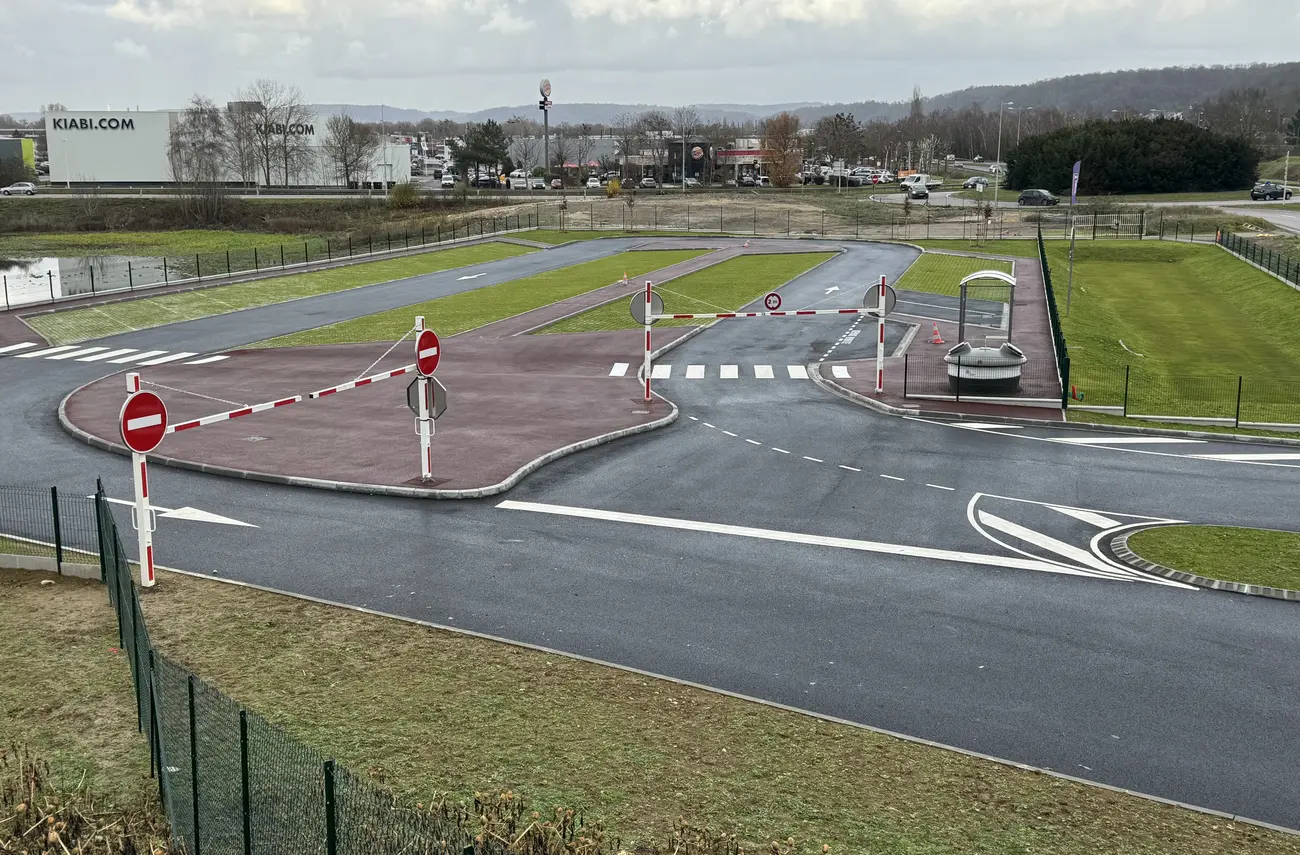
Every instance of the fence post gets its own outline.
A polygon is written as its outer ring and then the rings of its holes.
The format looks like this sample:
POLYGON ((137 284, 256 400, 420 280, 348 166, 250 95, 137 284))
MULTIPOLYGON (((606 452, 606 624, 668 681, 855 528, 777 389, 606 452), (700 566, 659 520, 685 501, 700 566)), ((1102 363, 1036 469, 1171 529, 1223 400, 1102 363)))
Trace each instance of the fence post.
POLYGON ((955 402, 960 402, 960 392, 963 378, 962 377, 961 370, 962 364, 960 354, 957 357, 957 368, 956 383, 954 388, 955 402))
POLYGON ((1125 372, 1125 379, 1122 409, 1122 416, 1127 417, 1129 393, 1130 373, 1131 365, 1126 365, 1125 372))
POLYGON ((386 251, 391 252, 392 246, 391 235, 391 231, 386 230, 386 251))
POLYGON ((284 246, 282 242, 279 247, 280 251, 281 263, 282 270, 285 266, 285 259, 284 246))
POLYGON ((1062 375, 1062 409, 1068 409, 1068 403, 1069 397, 1068 393, 1070 386, 1070 358, 1067 356, 1063 358, 1062 375))
POLYGON ((307 266, 309 263, 309 256, 308 243, 304 240, 304 266, 307 266))
POLYGON ((49 285, 50 296, 50 300, 51 304, 55 302, 54 288, 52 276, 52 271, 47 271, 47 278, 49 285))
POLYGON ((426 238, 425 227, 423 224, 421 227, 421 240, 420 245, 423 246, 426 244, 426 238))
POLYGON ((97 479, 97 486, 95 498, 96 516, 96 524, 99 547, 99 558, 101 573, 101 582, 106 583, 108 574, 107 567, 107 532, 104 525, 104 515, 105 509, 104 492, 101 479, 97 479))
POLYGON ((337 833, 335 795, 334 760, 327 760, 324 764, 325 798, 326 840, 326 855, 337 855, 337 833))
POLYGON ((789 236, 791 232, 791 228, 790 211, 787 207, 787 236, 789 236))
POLYGON ((245 855, 252 855, 251 800, 250 795, 249 748, 247 714, 242 708, 239 715, 240 719, 240 746, 241 780, 242 827, 244 851, 245 855))
POLYGON ((228 248, 226 251, 227 273, 228 279, 231 275, 231 265, 230 252, 228 248))
POLYGON ((1234 428, 1238 428, 1240 424, 1241 402, 1242 395, 1243 377, 1239 375, 1239 379, 1236 398, 1236 407, 1234 421, 1234 428))
POLYGON ((1092 230, 1092 239, 1096 241, 1097 233, 1097 219, 1098 215, 1095 211, 1092 215, 1092 222, 1093 227, 1092 230))
POLYGON ((254 253, 255 273, 260 272, 260 267, 258 255, 258 249, 255 245, 254 249, 254 253))
POLYGON ((327 238, 327 261, 332 261, 332 248, 330 239, 327 238))
POLYGON ((194 846, 193 855, 201 855, 201 841, 199 807, 199 779, 195 697, 195 676, 191 673, 188 677, 188 695, 190 750, 190 761, 194 846))
POLYGON ((166 806, 166 786, 162 745, 157 711, 155 687, 155 666, 154 653, 151 648, 148 653, 150 704, 151 728, 151 757, 156 757, 156 765, 160 802, 166 806))
POLYGON ((62 575, 63 548, 62 543, 61 526, 57 487, 52 485, 50 489, 56 552, 56 568, 58 575, 62 575))
POLYGON ((94 264, 92 258, 89 267, 90 280, 92 295, 96 293, 95 283, 94 264))
POLYGON ((757 220, 756 205, 753 208, 753 224, 752 231, 754 235, 757 235, 757 220))
POLYGON ((202 278, 201 273, 201 260, 200 255, 196 252, 196 277, 199 282, 202 278))
POLYGON ((373 233, 368 234, 368 254, 373 254, 373 233))
POLYGON ((903 397, 907 398, 908 378, 908 374, 909 354, 905 353, 904 358, 903 387, 903 397))
POLYGON ((128 289, 133 292, 133 269, 132 262, 128 259, 128 289))

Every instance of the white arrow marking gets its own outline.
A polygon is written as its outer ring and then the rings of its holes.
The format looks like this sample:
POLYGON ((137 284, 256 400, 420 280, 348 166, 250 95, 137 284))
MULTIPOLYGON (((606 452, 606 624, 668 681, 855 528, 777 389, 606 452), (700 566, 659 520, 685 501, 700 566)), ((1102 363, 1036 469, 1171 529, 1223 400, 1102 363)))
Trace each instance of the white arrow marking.
MULTIPOLYGON (((259 528, 258 526, 227 517, 186 506, 178 509, 169 509, 156 505, 152 505, 153 509, 159 512, 162 517, 245 527, 259 528)), ((106 501, 115 504, 131 507, 136 503, 132 501, 106 497, 106 501)), ((93 495, 86 498, 94 498, 93 495)))
POLYGON ((467 275, 459 277, 457 281, 472 280, 480 277, 486 275, 486 273, 479 273, 477 274, 467 275))
POLYGON ((826 289, 825 293, 828 295, 832 293, 840 290, 839 286, 833 286, 827 289, 826 289))

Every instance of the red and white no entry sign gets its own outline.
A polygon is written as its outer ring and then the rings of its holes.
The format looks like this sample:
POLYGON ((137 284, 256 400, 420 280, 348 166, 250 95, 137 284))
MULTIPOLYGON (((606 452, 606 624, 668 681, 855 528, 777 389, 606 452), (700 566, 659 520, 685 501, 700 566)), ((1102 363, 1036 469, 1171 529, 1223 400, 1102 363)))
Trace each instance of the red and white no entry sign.
POLYGON ((767 310, 771 311, 775 311, 779 309, 781 305, 781 298, 779 294, 775 292, 769 292, 764 298, 764 305, 767 310))
POLYGON ((440 344, 437 335, 432 330, 424 329, 418 334, 416 340, 416 364, 418 373, 422 376, 428 377, 433 375, 440 361, 440 344))
POLYGON ((146 391, 140 391, 129 395, 120 412, 119 423, 121 437, 126 446, 134 452, 143 454, 154 450, 165 436, 167 425, 167 412, 164 403, 156 394, 146 391))

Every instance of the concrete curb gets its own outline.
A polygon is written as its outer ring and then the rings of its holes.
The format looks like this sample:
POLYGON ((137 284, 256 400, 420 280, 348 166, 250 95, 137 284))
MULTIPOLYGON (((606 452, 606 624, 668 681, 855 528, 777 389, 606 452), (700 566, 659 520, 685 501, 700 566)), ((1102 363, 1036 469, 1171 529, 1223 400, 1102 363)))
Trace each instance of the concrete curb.
POLYGON ((605 660, 544 646, 484 633, 282 590, 271 587, 160 566, 162 571, 278 595, 445 632, 453 635, 495 642, 517 648, 600 666, 627 673, 803 716, 808 718, 893 738, 911 744, 933 748, 1023 771, 1035 773, 1070 782, 1230 821, 1249 825, 1289 835, 1300 836, 1300 830, 1277 825, 1263 821, 1086 779, 1047 768, 1027 764, 797 707, 605 660))
MULTIPOLYGON (((603 434, 561 447, 531 460, 502 481, 482 487, 450 490, 358 483, 257 472, 207 464, 153 454, 148 455, 152 462, 176 468, 248 480, 342 492, 427 499, 478 499, 507 491, 528 475, 545 465, 566 456, 620 439, 668 426, 679 418, 679 411, 676 405, 664 399, 673 408, 669 414, 656 420, 603 434)), ((66 404, 71 397, 96 381, 92 381, 74 390, 60 401, 58 412, 59 423, 64 430, 75 438, 95 448, 126 456, 131 452, 123 446, 106 441, 79 428, 70 421, 66 414, 66 404)))
POLYGON ((1140 527, 1117 535, 1110 542, 1110 547, 1118 560, 1138 570, 1200 587, 1227 592, 1291 601, 1300 601, 1300 591, 1213 579, 1181 571, 1148 561, 1135 554, 1128 545, 1129 536, 1153 528, 1170 526, 1165 525, 1140 527))
POLYGON ((0 553, 0 569, 17 569, 52 573, 60 576, 100 581, 101 569, 98 564, 84 564, 65 561, 60 566, 55 558, 0 553))

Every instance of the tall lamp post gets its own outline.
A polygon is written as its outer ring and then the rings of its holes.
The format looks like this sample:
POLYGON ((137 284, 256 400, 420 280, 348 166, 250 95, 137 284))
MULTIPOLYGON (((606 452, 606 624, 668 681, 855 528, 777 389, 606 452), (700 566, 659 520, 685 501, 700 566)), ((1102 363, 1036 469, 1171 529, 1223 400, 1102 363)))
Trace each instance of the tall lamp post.
POLYGON ((550 99, 552 88, 549 79, 541 79, 539 86, 539 92, 541 96, 539 103, 539 109, 543 112, 544 130, 544 175, 549 174, 550 167, 549 156, 549 108, 552 103, 550 99))
POLYGON ((1021 140, 1021 131, 1023 116, 1023 112, 1034 109, 1031 105, 1030 107, 1021 107, 1016 110, 1018 118, 1017 123, 1017 134, 1016 141, 1018 146, 1021 140))
POLYGON ((994 205, 995 213, 998 208, 998 202, 1000 183, 1000 178, 1002 166, 1001 161, 1001 151, 1002 125, 1004 108, 1014 106, 1014 102, 1009 101, 1007 102, 1001 102, 999 106, 999 116, 997 146, 997 153, 995 158, 994 171, 994 205))
POLYGON ((60 137, 64 150, 64 157, 66 174, 65 179, 66 186, 69 190, 71 185, 70 181, 72 169, 71 164, 71 153, 68 147, 68 142, 67 138, 60 137))

